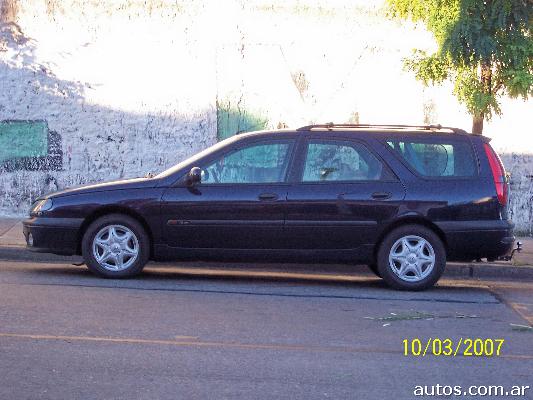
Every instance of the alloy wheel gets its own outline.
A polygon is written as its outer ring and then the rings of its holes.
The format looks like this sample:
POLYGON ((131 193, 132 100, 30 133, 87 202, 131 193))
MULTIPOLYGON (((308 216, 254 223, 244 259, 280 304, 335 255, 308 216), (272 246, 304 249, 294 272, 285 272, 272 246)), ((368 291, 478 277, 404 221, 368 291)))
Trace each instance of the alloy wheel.
POLYGON ((399 238, 393 245, 389 253, 389 265, 396 276, 405 281, 410 282, 418 282, 430 275, 435 265, 435 252, 431 244, 425 239, 419 236, 411 235, 399 238))
POLYGON ((138 257, 140 248, 138 239, 132 230, 122 225, 114 225, 104 226, 94 237, 92 245, 93 256, 100 266, 105 269, 111 271, 121 271, 129 268, 135 262, 138 257))

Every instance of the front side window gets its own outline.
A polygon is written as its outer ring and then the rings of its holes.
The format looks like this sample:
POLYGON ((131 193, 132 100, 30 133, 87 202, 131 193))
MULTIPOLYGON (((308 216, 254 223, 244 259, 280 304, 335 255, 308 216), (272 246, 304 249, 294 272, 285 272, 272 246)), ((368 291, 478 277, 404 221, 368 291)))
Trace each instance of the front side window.
POLYGON ((476 167, 471 147, 467 142, 427 142, 405 141, 387 141, 388 145, 408 163, 413 168, 421 175, 429 177, 471 177, 476 175, 476 167))
POLYGON ((356 143, 342 142, 310 142, 308 146, 302 179, 303 182, 355 181, 371 181, 376 180, 391 179, 392 175, 386 167, 367 149, 362 145, 356 143))
POLYGON ((202 184, 242 184, 265 183, 276 183, 284 181, 287 170, 291 146, 291 142, 272 142, 274 143, 255 144, 224 155, 208 165, 203 167, 202 172, 202 184))

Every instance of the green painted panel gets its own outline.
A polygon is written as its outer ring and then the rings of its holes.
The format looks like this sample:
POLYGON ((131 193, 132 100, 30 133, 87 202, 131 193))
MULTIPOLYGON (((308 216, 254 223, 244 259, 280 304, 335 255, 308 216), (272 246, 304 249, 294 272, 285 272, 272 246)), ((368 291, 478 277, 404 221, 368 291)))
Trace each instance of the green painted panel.
POLYGON ((46 122, 42 121, 0 121, 0 162, 15 159, 27 157, 35 157, 46 156, 48 152, 48 128, 46 122))
POLYGON ((265 129, 268 123, 268 119, 254 114, 246 110, 235 110, 228 104, 217 104, 217 136, 220 141, 234 135, 238 132, 245 132, 265 129))

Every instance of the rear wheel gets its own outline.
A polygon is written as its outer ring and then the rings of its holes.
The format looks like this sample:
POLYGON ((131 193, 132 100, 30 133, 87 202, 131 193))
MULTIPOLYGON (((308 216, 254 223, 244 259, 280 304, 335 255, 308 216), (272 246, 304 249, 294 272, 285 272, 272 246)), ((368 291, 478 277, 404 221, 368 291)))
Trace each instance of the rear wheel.
POLYGON ((415 225, 407 225, 395 229, 386 236, 381 245, 378 252, 378 270, 384 280, 393 288, 404 290, 424 290, 434 285, 444 272, 446 257, 444 246, 439 237, 431 230, 423 226, 415 225))
POLYGON ((120 214, 111 214, 95 220, 88 228, 82 240, 82 254, 89 269, 100 276, 108 278, 121 278, 134 276, 141 272, 149 257, 149 238, 142 226, 134 219, 128 216, 120 214))

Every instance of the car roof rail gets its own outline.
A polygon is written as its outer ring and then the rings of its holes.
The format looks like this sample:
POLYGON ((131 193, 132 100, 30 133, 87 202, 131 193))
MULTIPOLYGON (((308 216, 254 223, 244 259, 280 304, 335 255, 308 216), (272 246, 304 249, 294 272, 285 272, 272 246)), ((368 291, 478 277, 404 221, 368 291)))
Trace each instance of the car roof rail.
POLYGON ((465 130, 458 128, 443 126, 439 124, 425 125, 412 125, 390 124, 338 124, 332 122, 324 124, 316 124, 304 126, 297 129, 297 131, 310 131, 314 129, 321 128, 331 130, 335 128, 371 128, 402 129, 411 129, 431 131, 443 131, 445 130, 460 134, 468 134, 465 130))

